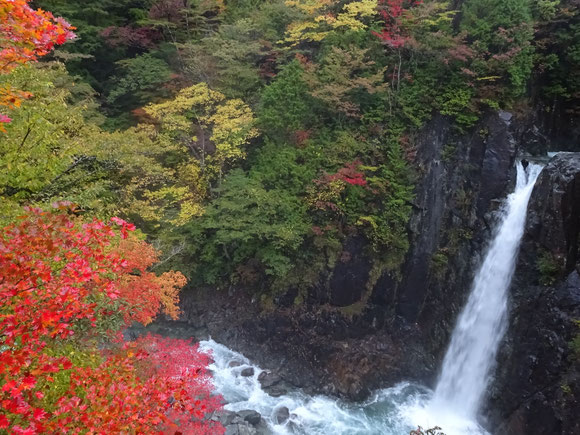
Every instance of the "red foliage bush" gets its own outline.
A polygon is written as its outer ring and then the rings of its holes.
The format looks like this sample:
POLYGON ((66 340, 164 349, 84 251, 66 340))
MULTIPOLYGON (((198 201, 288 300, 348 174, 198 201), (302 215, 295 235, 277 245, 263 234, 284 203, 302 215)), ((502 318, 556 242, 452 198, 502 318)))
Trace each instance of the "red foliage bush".
POLYGON ((134 321, 149 323, 161 308, 172 317, 177 317, 177 292, 185 283, 185 278, 177 272, 157 276, 146 269, 157 260, 155 251, 145 243, 128 236, 135 227, 116 217, 109 224, 96 220, 85 223, 64 213, 57 214, 29 208, 28 214, 14 224, 4 228, 0 235, 0 428, 16 434, 55 433, 172 433, 221 433, 222 428, 203 421, 203 417, 220 406, 220 397, 211 397, 211 387, 206 369, 209 359, 189 343, 150 337, 131 343, 110 343, 113 334, 134 321))
POLYGON ((387 45, 393 48, 398 48, 402 47, 409 41, 410 37, 406 35, 403 24, 403 20, 408 9, 413 6, 421 3, 422 0, 379 0, 379 12, 384 22, 383 28, 380 32, 373 32, 373 34, 383 41, 387 45))
POLYGON ((0 72, 6 72, 18 65, 32 61, 51 52, 55 45, 60 45, 75 37, 72 27, 63 18, 55 18, 50 12, 32 9, 29 5, 30 0, 0 0, 0 72))
POLYGON ((334 181, 339 180, 351 185, 365 186, 367 182, 363 173, 358 170, 362 163, 358 160, 345 164, 345 166, 337 171, 335 174, 326 174, 322 177, 320 179, 314 180, 315 184, 320 185, 325 185, 329 184, 334 181))

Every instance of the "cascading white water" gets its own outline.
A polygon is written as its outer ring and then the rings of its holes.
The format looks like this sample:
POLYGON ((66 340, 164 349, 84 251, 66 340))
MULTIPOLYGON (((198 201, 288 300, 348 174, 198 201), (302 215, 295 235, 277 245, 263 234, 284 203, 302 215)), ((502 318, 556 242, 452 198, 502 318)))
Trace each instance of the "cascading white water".
POLYGON ((525 170, 519 162, 517 168, 517 181, 515 190, 509 197, 503 209, 496 233, 483 262, 475 277, 469 299, 459 318, 443 363, 440 377, 431 405, 432 409, 451 412, 459 417, 471 420, 475 420, 484 395, 500 342, 505 332, 507 323, 506 319, 508 291, 515 267, 515 262, 524 229, 528 203, 533 187, 542 167, 531 163, 525 170))
POLYGON ((262 371, 258 366, 252 365, 250 361, 242 355, 212 340, 200 342, 201 350, 211 353, 214 362, 210 365, 213 375, 213 381, 217 393, 221 394, 227 402, 226 409, 236 411, 251 409, 259 412, 273 434, 280 435, 298 434, 303 435, 403 435, 416 428, 415 422, 408 420, 405 410, 418 408, 429 400, 431 392, 426 388, 408 383, 402 383, 392 388, 377 391, 367 401, 360 403, 352 403, 321 395, 312 396, 296 389, 278 397, 273 397, 262 390, 258 377, 262 371), (291 417, 280 425, 276 423, 275 414, 282 407, 288 407, 291 417), (253 376, 241 376, 242 370, 249 367, 255 368, 253 376), (236 361, 239 365, 231 365, 230 361, 236 361))

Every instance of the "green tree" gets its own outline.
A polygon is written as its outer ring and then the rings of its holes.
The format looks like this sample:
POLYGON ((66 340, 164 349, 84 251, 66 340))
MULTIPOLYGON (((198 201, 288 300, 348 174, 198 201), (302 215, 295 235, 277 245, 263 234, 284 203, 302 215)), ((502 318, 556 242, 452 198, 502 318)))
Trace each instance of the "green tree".
POLYGON ((62 66, 50 64, 40 68, 28 67, 21 67, 6 75, 0 75, 0 86, 7 86, 26 90, 33 93, 33 97, 24 101, 21 107, 9 114, 12 118, 0 140, 0 216, 8 218, 18 212, 20 204, 31 200, 40 193, 72 164, 80 150, 81 141, 87 129, 79 107, 72 107, 68 105, 69 91, 65 88, 55 86, 54 82, 59 75, 64 74, 62 66))
POLYGON ((230 97, 234 97, 246 99, 255 98, 262 83, 259 73, 258 65, 262 57, 263 44, 255 37, 260 33, 251 19, 243 19, 231 24, 223 24, 217 32, 197 43, 189 43, 184 46, 184 59, 186 72, 199 82, 207 82, 230 97))
POLYGON ((73 74, 77 74, 88 80, 89 84, 100 92, 104 90, 104 85, 115 69, 115 62, 136 54, 124 46, 120 45, 113 47, 108 44, 102 34, 105 29, 114 26, 126 26, 132 24, 136 24, 138 20, 143 18, 155 0, 36 0, 35 2, 38 6, 51 11, 56 15, 66 17, 77 29, 78 38, 73 44, 68 44, 57 52, 57 56, 67 61, 67 67, 73 74))
POLYGON ((527 0, 469 0, 464 3, 462 11, 461 28, 468 36, 468 40, 482 56, 481 60, 474 63, 473 68, 482 75, 478 80, 484 80, 483 75, 490 76, 489 80, 493 80, 492 76, 496 76, 500 79, 505 77, 509 79, 509 87, 505 93, 516 96, 523 94, 533 66, 533 52, 531 41, 533 36, 531 3, 527 0))
POLYGON ((204 216, 193 224, 192 231, 202 251, 197 254, 201 260, 198 272, 209 283, 228 282, 230 278, 239 279, 244 266, 249 267, 254 262, 257 273, 275 277, 285 277, 293 267, 294 260, 310 227, 305 213, 306 207, 300 198, 282 189, 267 190, 260 182, 249 177, 240 170, 234 170, 228 176, 220 189, 220 196, 209 205, 204 216))
POLYGON ((163 89, 163 85, 169 81, 172 75, 171 70, 166 62, 147 53, 134 58, 121 60, 117 62, 119 69, 118 75, 111 78, 112 85, 107 96, 106 100, 109 105, 114 105, 116 111, 121 110, 125 110, 142 105, 152 100, 161 96, 160 89, 163 89))
POLYGON ((311 95, 325 103, 332 112, 338 113, 350 118, 360 118, 362 114, 361 106, 369 104, 369 100, 378 97, 380 102, 381 93, 383 97, 390 88, 384 79, 386 68, 377 67, 375 62, 369 59, 368 49, 361 49, 353 46, 343 49, 333 46, 318 65, 311 63, 307 64, 305 78, 310 90, 311 95))
POLYGON ((303 75, 304 71, 298 60, 294 60, 286 66, 276 77, 275 81, 264 90, 260 103, 259 114, 259 126, 271 137, 281 139, 289 139, 297 130, 306 130, 309 125, 309 120, 312 119, 313 100, 308 91, 308 87, 303 75))
MULTIPOLYGON (((106 132, 86 120, 84 114, 92 120, 91 99, 79 99, 82 94, 73 94, 74 83, 61 64, 52 63, 17 69, 10 74, 0 77, 0 81, 12 86, 20 86, 33 92, 35 97, 25 101, 20 109, 11 114, 13 119, 0 141, 0 197, 1 217, 9 220, 18 213, 20 205, 31 204, 42 206, 53 201, 63 200, 72 201, 85 211, 100 217, 108 217, 117 214, 132 218, 152 236, 173 225, 180 225, 203 213, 203 202, 207 195, 207 184, 197 160, 193 159, 182 144, 169 141, 148 125, 117 132, 106 132)), ((222 140, 227 143, 229 136, 222 140)))

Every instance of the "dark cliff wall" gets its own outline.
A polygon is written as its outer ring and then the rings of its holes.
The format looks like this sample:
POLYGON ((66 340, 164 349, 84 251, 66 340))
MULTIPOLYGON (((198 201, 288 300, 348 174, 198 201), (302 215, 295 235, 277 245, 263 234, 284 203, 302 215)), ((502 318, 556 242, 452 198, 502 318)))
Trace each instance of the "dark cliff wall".
POLYGON ((453 269, 460 274, 464 273, 463 261, 457 262, 461 248, 478 248, 482 238, 481 229, 487 228, 486 215, 505 194, 509 184, 511 170, 515 156, 515 145, 509 129, 510 115, 506 113, 490 115, 477 126, 472 135, 460 136, 453 134, 445 120, 436 119, 430 128, 424 130, 417 143, 419 166, 423 173, 417 188, 417 212, 413 216, 410 223, 412 247, 404 268, 397 311, 407 320, 415 322, 424 309, 424 303, 432 289, 428 283, 436 280, 436 265, 432 256, 438 253, 444 256, 439 262, 446 262, 449 267, 440 269, 453 269), (469 242, 475 237, 475 245, 469 242))
POLYGON ((401 281, 379 280, 374 293, 393 295, 387 300, 394 305, 399 322, 415 325, 420 333, 421 346, 429 354, 435 355, 437 361, 446 347, 457 315, 463 306, 469 290, 474 268, 488 240, 490 230, 494 223, 494 211, 511 188, 516 148, 513 136, 512 116, 505 112, 488 114, 468 135, 457 134, 444 118, 436 118, 417 138, 417 159, 421 177, 417 187, 416 210, 410 222, 411 249, 404 267, 401 281))
POLYGON ((195 292, 185 295, 183 302, 185 319, 197 326, 206 327, 215 338, 278 370, 285 378, 294 384, 353 398, 361 398, 372 389, 391 384, 406 378, 433 382, 456 317, 465 300, 478 256, 485 246, 494 211, 511 187, 512 170, 516 152, 510 113, 489 113, 470 133, 459 132, 447 118, 440 116, 433 119, 414 140, 417 151, 418 181, 413 215, 409 227, 411 248, 401 271, 373 277, 372 259, 364 239, 355 235, 346 242, 344 249, 350 254, 337 263, 328 280, 310 291, 302 305, 293 304, 296 294, 282 296, 266 309, 239 289, 232 288, 229 294, 195 292))
POLYGON ((579 331, 573 320, 580 319, 580 259, 578 247, 580 228, 580 154, 558 154, 544 169, 536 185, 529 204, 527 223, 511 291, 510 326, 499 355, 495 381, 492 388, 489 412, 492 423, 499 426, 498 434, 580 434, 580 355, 575 355, 569 343, 579 331))

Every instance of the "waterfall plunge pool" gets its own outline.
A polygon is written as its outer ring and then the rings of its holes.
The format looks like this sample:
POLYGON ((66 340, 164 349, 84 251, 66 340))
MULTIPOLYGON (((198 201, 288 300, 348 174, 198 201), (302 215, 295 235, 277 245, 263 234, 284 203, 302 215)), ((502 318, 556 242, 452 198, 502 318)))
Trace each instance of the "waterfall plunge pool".
POLYGON ((210 353, 214 361, 210 366, 216 391, 223 396, 227 404, 225 408, 232 411, 250 409, 259 412, 273 434, 326 435, 404 435, 420 426, 424 429, 439 426, 446 435, 487 435, 486 431, 474 422, 458 418, 452 411, 435 409, 431 406, 432 390, 420 385, 404 382, 393 387, 376 391, 366 401, 358 403, 349 402, 321 395, 313 396, 308 395, 299 390, 291 391, 279 397, 272 397, 263 390, 258 378, 262 370, 242 355, 212 340, 200 341, 200 350, 210 353), (276 424, 276 413, 283 407, 289 408, 290 418, 282 424, 276 424), (242 369, 254 368, 254 375, 245 377, 241 375, 242 369), (232 360, 241 365, 230 367, 232 360))

